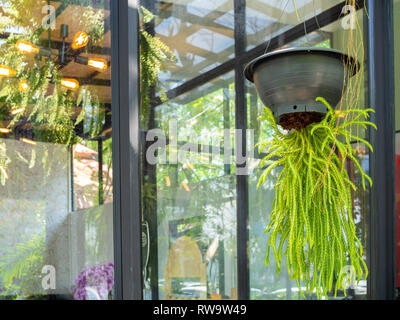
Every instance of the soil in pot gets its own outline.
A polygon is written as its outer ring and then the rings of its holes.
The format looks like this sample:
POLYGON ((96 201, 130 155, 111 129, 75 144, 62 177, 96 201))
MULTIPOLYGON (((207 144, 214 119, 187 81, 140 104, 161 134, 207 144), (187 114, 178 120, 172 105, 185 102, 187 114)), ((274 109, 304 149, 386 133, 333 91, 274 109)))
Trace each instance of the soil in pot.
POLYGON ((288 130, 294 129, 298 131, 299 131, 304 128, 313 123, 317 123, 321 121, 325 115, 321 113, 315 112, 299 112, 295 113, 290 113, 282 115, 279 122, 283 129, 288 130))

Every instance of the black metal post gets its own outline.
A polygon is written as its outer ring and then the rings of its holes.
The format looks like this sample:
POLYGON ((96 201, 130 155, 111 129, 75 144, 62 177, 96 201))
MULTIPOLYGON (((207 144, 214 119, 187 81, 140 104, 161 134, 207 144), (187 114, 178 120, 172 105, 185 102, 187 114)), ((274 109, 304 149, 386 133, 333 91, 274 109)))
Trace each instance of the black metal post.
MULTIPOLYGON (((249 300, 250 293, 249 278, 248 247, 248 216, 249 212, 248 203, 248 177, 245 173, 246 163, 241 164, 237 164, 237 169, 242 170, 241 174, 237 175, 237 251, 238 295, 238 300, 249 300)), ((243 73, 244 69, 244 65, 238 58, 235 64, 235 76, 236 108, 235 117, 236 115, 236 129, 241 130, 242 134, 240 143, 236 136, 236 155, 240 152, 246 154, 247 142, 246 136, 247 122, 247 111, 246 96, 245 79, 243 73)), ((246 51, 246 0, 234 0, 234 4, 235 28, 234 32, 235 36, 235 55, 238 57, 246 51)))
POLYGON ((376 111, 373 119, 379 131, 371 130, 370 137, 374 150, 370 157, 371 176, 374 182, 371 192, 371 210, 369 220, 369 239, 368 258, 370 275, 368 279, 368 298, 381 300, 394 299, 395 295, 395 169, 395 138, 394 73, 393 14, 393 0, 388 0, 375 1, 367 0, 369 16, 368 23, 368 49, 369 55, 368 59, 369 75, 369 103, 376 111))
MULTIPOLYGON (((150 188, 153 198, 145 198, 142 200, 143 206, 143 219, 148 223, 149 233, 148 245, 149 255, 148 265, 143 266, 148 269, 144 271, 148 278, 143 281, 148 281, 151 289, 151 300, 159 300, 159 272, 158 265, 159 261, 158 248, 158 218, 157 214, 158 210, 157 205, 157 165, 151 165, 146 160, 147 147, 151 144, 150 142, 146 143, 145 135, 143 135, 142 144, 143 151, 142 154, 142 160, 143 184, 150 188)), ((147 117, 147 123, 142 124, 147 127, 141 129, 150 130, 159 127, 159 126, 155 118, 155 107, 150 104, 148 114, 144 115, 147 117)), ((140 0, 141 5, 154 14, 159 15, 155 0, 140 0)), ((155 20, 152 20, 144 25, 144 29, 152 36, 155 36, 155 20)), ((155 98, 156 94, 156 87, 152 86, 149 90, 148 94, 151 100, 155 98)))
POLYGON ((141 238, 140 152, 139 115, 139 30, 138 5, 137 0, 111 1, 112 29, 112 91, 113 155, 114 177, 114 227, 115 299, 142 299, 141 238))

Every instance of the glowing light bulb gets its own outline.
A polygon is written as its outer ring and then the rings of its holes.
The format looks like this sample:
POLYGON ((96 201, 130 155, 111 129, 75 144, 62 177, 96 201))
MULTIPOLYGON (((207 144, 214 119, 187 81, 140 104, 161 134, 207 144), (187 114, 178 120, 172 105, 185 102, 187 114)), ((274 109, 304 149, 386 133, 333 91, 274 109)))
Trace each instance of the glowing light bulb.
POLYGON ((167 175, 165 179, 166 183, 166 186, 169 187, 171 186, 171 183, 169 175, 168 177, 167 175))
POLYGON ((89 40, 89 36, 84 32, 80 32, 76 33, 73 40, 72 47, 75 50, 85 47, 88 44, 89 40))
POLYGON ((103 59, 89 59, 88 62, 88 66, 97 70, 102 71, 106 70, 108 67, 107 61, 103 59))
POLYGON ((23 80, 19 82, 19 90, 23 93, 27 92, 30 88, 29 84, 28 86, 28 82, 27 80, 23 80))
POLYGON ((190 189, 186 182, 182 181, 184 182, 181 182, 181 184, 186 191, 189 192, 190 192, 190 189))
POLYGON ((38 143, 36 142, 35 141, 24 138, 22 138, 21 141, 28 144, 32 145, 36 145, 38 143))
POLYGON ((15 109, 12 109, 10 113, 11 113, 11 115, 15 116, 15 115, 20 113, 24 111, 24 108, 19 108, 15 109))
POLYGON ((16 71, 9 67, 0 65, 0 77, 12 77, 16 75, 16 71))
POLYGON ((0 167, 0 171, 2 172, 6 179, 8 179, 8 177, 7 173, 3 167, 1 165, 0 167))
POLYGON ((23 54, 38 53, 39 53, 39 49, 35 46, 29 42, 24 40, 18 40, 17 44, 16 42, 16 47, 19 52, 23 54))
POLYGON ((65 78, 61 79, 61 85, 68 89, 75 90, 79 88, 79 82, 75 79, 74 79, 65 78))
POLYGON ((4 128, 0 128, 0 133, 2 133, 6 134, 10 133, 10 129, 4 128))

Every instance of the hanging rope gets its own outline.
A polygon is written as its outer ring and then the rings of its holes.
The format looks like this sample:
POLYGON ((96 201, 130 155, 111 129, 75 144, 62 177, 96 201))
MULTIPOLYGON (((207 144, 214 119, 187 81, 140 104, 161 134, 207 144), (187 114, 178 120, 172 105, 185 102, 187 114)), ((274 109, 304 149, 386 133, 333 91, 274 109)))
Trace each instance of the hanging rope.
MULTIPOLYGON (((276 24, 278 25, 282 18, 284 13, 285 13, 286 8, 290 0, 287 0, 285 5, 283 9, 282 10, 281 14, 276 24)), ((267 44, 266 48, 264 52, 264 54, 266 54, 269 48, 274 32, 272 32, 271 36, 267 44)))
MULTIPOLYGON (((285 5, 282 10, 281 14, 276 24, 278 25, 281 20, 290 1, 291 0, 287 0, 285 5)), ((271 43, 273 35, 277 29, 279 27, 277 26, 276 25, 275 31, 272 32, 270 38, 267 43, 266 50, 265 48, 264 54, 266 54, 267 53, 271 43)), ((320 30, 320 26, 316 12, 315 1, 316 0, 313 0, 312 3, 314 12, 314 16, 318 27, 320 30)), ((296 0, 292 0, 295 10, 298 21, 301 22, 301 19, 298 13, 297 5, 296 4, 296 0)), ((306 23, 306 20, 303 21, 305 35, 307 42, 310 42, 308 35, 306 23)), ((304 14, 304 18, 306 15, 306 4, 304 4, 303 6, 304 14)))

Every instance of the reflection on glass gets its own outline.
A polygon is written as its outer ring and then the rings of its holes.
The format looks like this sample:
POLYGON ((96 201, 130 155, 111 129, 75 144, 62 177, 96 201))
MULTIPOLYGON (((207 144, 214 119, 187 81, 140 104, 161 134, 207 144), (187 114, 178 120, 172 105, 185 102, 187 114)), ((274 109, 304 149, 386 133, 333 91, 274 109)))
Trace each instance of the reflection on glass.
POLYGON ((0 1, 0 128, 0 256, 0 299, 46 299, 50 298, 75 299, 108 299, 112 297, 113 271, 111 127, 111 69, 94 70, 82 61, 105 61, 108 65, 111 59, 110 12, 110 1, 103 1, 94 5, 87 1, 19 1, 0 1), (87 36, 79 47, 71 45, 75 35, 84 32, 87 36), (55 20, 51 18, 56 11, 55 20))
POLYGON ((233 26, 234 22, 233 7, 234 0, 209 0, 177 1, 168 0, 166 1, 153 1, 153 3, 146 6, 146 1, 142 1, 145 6, 157 16, 154 28, 155 36, 161 39, 171 50, 175 54, 176 60, 164 63, 164 70, 159 74, 160 84, 166 91, 176 87, 191 79, 204 73, 221 64, 234 56, 234 37, 233 26))
MULTIPOLYGON (((304 21, 312 18, 324 11, 342 2, 341 0, 326 1, 322 0, 298 0, 294 1, 290 0, 279 1, 269 0, 248 0, 246 3, 246 18, 247 50, 259 45, 266 44, 270 39, 281 35, 285 32, 304 21)), ((311 32, 305 29, 305 33, 308 33, 306 38, 299 39, 294 46, 310 46, 310 43, 316 43, 321 42, 320 39, 325 37, 326 30, 322 29, 311 32), (305 42, 309 42, 307 45, 305 42)), ((282 36, 282 46, 288 46, 282 36)))
MULTIPOLYGON (((276 265, 273 255, 270 256, 271 262, 267 268, 264 262, 268 237, 264 232, 269 220, 269 215, 272 210, 272 202, 274 198, 274 180, 279 173, 279 169, 274 169, 272 176, 268 178, 267 183, 259 189, 255 188, 262 171, 258 166, 260 159, 251 159, 252 169, 249 178, 249 212, 250 292, 250 299, 302 299, 296 281, 289 279, 285 259, 282 260, 282 265, 279 278, 276 274, 276 265)), ((297 17, 296 10, 290 1, 249 0, 246 6, 253 10, 258 3, 260 9, 256 15, 252 10, 247 10, 248 20, 254 22, 247 32, 247 40, 250 48, 268 41, 272 33, 277 35, 327 9, 341 2, 339 1, 296 1, 299 17, 297 17), (275 24, 268 22, 268 18, 274 20, 275 24)), ((345 51, 344 40, 348 38, 348 31, 342 28, 342 19, 289 43, 282 42, 282 48, 291 47, 325 47, 345 51)), ((358 170, 350 162, 348 166, 349 176, 359 189, 352 195, 353 201, 353 216, 357 230, 357 235, 366 249, 367 217, 369 210, 369 190, 363 191, 358 170)), ((248 89, 247 103, 248 107, 248 127, 254 130, 255 142, 266 141, 271 133, 268 127, 257 119, 261 115, 263 104, 257 97, 254 87, 248 89)), ((366 88, 365 75, 360 74, 350 80, 361 84, 358 105, 362 108, 366 107, 366 88)), ((359 285, 351 288, 349 296, 354 299, 365 299, 367 291, 366 280, 362 280, 359 285)), ((362 146, 356 147, 358 160, 368 175, 369 169, 369 155, 362 146)), ((355 54, 361 65, 365 65, 364 48, 360 45, 356 50, 355 54)), ((361 22, 364 12, 360 9, 357 13, 361 22)), ((367 132, 357 132, 361 136, 366 136, 367 132)), ((306 299, 316 299, 316 296, 312 295, 306 299)), ((343 292, 337 297, 343 300, 343 292)), ((359 32, 363 33, 363 23, 359 32)), ((365 262, 367 257, 363 256, 365 262)))
MULTIPOLYGON (((144 230, 148 230, 149 245, 146 245, 144 266, 145 292, 145 299, 237 299, 236 240, 236 179, 234 166, 224 162, 224 142, 227 138, 233 146, 234 139, 231 134, 234 127, 234 97, 233 72, 221 76, 201 87, 155 107, 151 117, 147 117, 146 129, 147 137, 152 130, 157 129, 158 142, 164 136, 165 145, 157 148, 157 160, 150 165, 147 154, 151 151, 155 138, 148 141, 142 154, 146 154, 143 164, 143 190, 144 230)), ((232 158, 232 153, 227 157, 232 158)))

